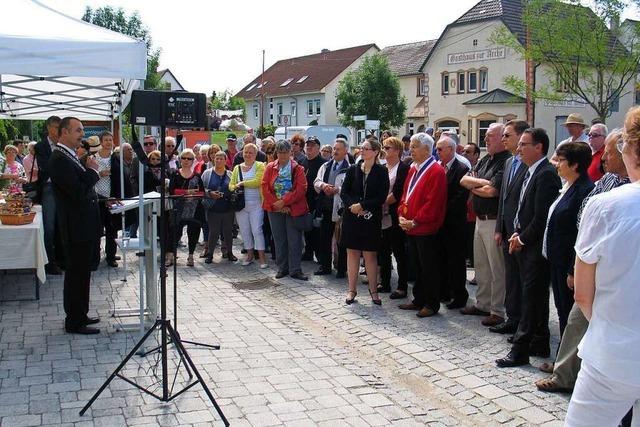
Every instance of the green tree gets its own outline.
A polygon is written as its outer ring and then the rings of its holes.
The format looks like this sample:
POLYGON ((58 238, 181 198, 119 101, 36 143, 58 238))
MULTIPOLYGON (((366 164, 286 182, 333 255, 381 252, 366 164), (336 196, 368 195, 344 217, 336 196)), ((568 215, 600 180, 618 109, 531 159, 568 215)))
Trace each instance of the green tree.
POLYGON ((541 65, 550 83, 537 85, 534 89, 525 80, 512 75, 505 78, 504 84, 513 91, 523 96, 527 94, 534 100, 563 100, 569 93, 573 100, 591 106, 603 122, 611 113, 612 105, 629 92, 630 82, 637 76, 640 57, 640 33, 637 28, 623 34, 619 24, 620 16, 630 2, 622 0, 593 0, 593 9, 581 5, 579 0, 524 0, 522 20, 526 35, 524 46, 514 34, 504 27, 497 29, 490 38, 496 44, 511 48, 525 60, 529 60, 535 66, 541 65), (607 23, 613 23, 609 29, 607 23))
POLYGON ((105 6, 95 9, 87 6, 83 15, 82 20, 129 36, 139 40, 144 41, 147 47, 147 73, 145 81, 145 89, 167 89, 166 84, 160 80, 160 74, 157 72, 160 58, 161 49, 153 49, 152 44, 152 39, 148 29, 144 25, 137 11, 130 15, 126 14, 122 7, 115 9, 110 6, 105 6))
POLYGON ((406 100, 401 94, 398 78, 391 72, 386 58, 379 54, 375 54, 365 58, 360 66, 356 70, 348 71, 338 85, 337 97, 339 108, 339 122, 345 126, 353 126, 357 125, 351 118, 355 115, 365 115, 370 119, 380 120, 381 129, 401 126, 405 121, 406 100))
POLYGON ((228 88, 221 93, 213 91, 210 99, 210 105, 211 109, 232 110, 244 110, 245 106, 245 100, 242 98, 233 96, 233 94, 228 88))
POLYGON ((18 120, 6 119, 0 119, 0 146, 3 147, 8 143, 8 141, 12 140, 18 137, 19 131, 17 124, 18 120))

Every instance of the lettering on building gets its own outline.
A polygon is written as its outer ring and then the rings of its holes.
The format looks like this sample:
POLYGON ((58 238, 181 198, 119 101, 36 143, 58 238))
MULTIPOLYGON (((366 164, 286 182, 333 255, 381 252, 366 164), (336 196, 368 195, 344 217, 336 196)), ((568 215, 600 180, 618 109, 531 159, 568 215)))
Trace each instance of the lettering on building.
POLYGON ((448 54, 447 57, 447 62, 449 65, 454 64, 458 64, 470 62, 483 61, 502 59, 506 58, 506 48, 502 47, 498 47, 496 48, 486 49, 482 50, 448 54))
POLYGON ((544 100, 544 107, 552 107, 573 108, 586 108, 585 104, 582 102, 570 99, 563 100, 544 100))

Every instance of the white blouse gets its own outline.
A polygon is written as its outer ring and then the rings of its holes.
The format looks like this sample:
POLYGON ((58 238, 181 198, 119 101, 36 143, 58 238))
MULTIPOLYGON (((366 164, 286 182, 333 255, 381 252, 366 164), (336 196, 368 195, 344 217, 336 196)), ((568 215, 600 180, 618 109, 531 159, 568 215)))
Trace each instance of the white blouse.
POLYGON ((576 255, 585 263, 596 264, 595 298, 593 303, 592 316, 588 329, 579 346, 579 356, 610 379, 637 387, 640 386, 640 205, 640 184, 636 182, 613 189, 609 192, 593 196, 588 202, 583 213, 575 246, 576 255))

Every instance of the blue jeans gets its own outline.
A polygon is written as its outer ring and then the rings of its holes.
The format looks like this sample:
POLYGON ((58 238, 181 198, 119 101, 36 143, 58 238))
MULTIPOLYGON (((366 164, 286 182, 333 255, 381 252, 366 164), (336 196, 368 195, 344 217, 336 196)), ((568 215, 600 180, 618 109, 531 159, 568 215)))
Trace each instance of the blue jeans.
POLYGON ((52 183, 48 182, 43 185, 42 190, 42 208, 44 232, 45 247, 49 263, 55 263, 56 259, 55 252, 55 239, 56 217, 56 202, 52 183))

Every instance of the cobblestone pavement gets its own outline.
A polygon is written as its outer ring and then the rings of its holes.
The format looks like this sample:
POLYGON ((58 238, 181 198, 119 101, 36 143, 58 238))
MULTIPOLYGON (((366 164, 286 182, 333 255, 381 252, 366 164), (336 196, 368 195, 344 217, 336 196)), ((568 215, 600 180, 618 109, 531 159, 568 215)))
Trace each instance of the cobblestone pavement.
MULTIPOLYGON (((230 264, 217 254, 212 265, 197 262, 195 268, 184 267, 184 255, 179 259, 178 308, 178 329, 184 339, 221 344, 221 350, 214 351, 188 346, 192 357, 232 426, 383 425, 475 426, 562 425, 569 396, 537 392, 532 382, 544 375, 536 369, 542 360, 533 357, 530 368, 496 369, 494 360, 509 350, 504 336, 488 333, 476 317, 463 316, 444 307, 436 318, 419 319, 411 312, 403 312, 384 294, 382 307, 371 305, 366 286, 360 286, 357 305, 344 305, 346 284, 332 276, 313 277, 314 263, 302 263, 311 281, 273 280, 274 271, 230 264)), ((162 403, 116 378, 83 417, 77 414, 138 339, 135 333, 116 332, 117 320, 108 316, 113 307, 138 307, 135 256, 129 255, 129 283, 121 282, 123 270, 103 267, 93 276, 91 312, 101 315, 103 333, 92 336, 69 335, 63 332, 62 283, 61 275, 44 285, 40 302, 0 302, 0 425, 4 427, 52 425, 79 426, 121 426, 223 425, 199 384, 169 403, 162 403)), ((125 368, 124 374, 157 391, 158 355, 135 356, 125 368)), ((32 290, 31 277, 10 274, 0 277, 3 298, 32 290)), ((170 346, 170 374, 181 364, 175 352, 170 346)), ((175 390, 187 380, 183 367, 178 372, 175 390)), ((557 321, 551 327, 557 344, 557 321)))

